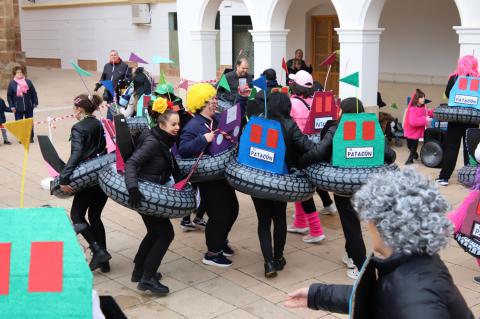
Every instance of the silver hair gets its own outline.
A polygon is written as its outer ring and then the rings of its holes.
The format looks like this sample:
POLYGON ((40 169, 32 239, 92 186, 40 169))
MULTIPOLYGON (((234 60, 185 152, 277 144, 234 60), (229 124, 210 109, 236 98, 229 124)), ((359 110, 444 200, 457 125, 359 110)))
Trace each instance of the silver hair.
POLYGON ((113 49, 111 50, 110 50, 109 54, 114 53, 116 53, 118 55, 119 54, 117 50, 113 49))
POLYGON ((445 246, 453 232, 453 224, 444 216, 451 207, 432 182, 424 176, 418 173, 412 168, 402 170, 374 176, 354 195, 353 203, 361 220, 372 221, 376 226, 385 243, 396 252, 408 254, 423 254, 434 255, 445 246))

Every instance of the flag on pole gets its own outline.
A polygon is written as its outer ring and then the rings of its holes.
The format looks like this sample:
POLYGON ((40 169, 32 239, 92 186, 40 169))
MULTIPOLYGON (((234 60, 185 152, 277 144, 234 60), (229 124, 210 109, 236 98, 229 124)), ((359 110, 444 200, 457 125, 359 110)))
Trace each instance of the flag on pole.
POLYGON ((25 180, 28 158, 28 154, 30 143, 31 136, 33 125, 33 118, 4 123, 4 125, 7 129, 13 135, 21 142, 24 149, 24 157, 23 161, 22 170, 20 197, 20 208, 24 207, 25 180))
POLYGON ((282 57, 282 69, 286 72, 287 76, 289 72, 288 71, 287 63, 286 62, 284 57, 282 57))
POLYGON ((179 82, 178 88, 181 88, 187 91, 189 86, 189 81, 185 79, 181 79, 180 84, 179 82))
POLYGON ((261 76, 253 81, 252 82, 253 85, 263 90, 267 90, 267 82, 265 76, 261 75, 261 76))
POLYGON ((355 73, 349 75, 339 80, 341 82, 354 86, 358 88, 359 86, 359 72, 355 72, 355 73))
POLYGON ((231 92, 231 90, 228 82, 225 76, 225 74, 222 74, 222 76, 220 80, 217 85, 217 90, 220 87, 222 87, 229 92, 231 92))
POLYGON ((131 52, 130 56, 128 60, 132 62, 135 62, 144 64, 148 64, 149 63, 145 61, 145 60, 141 58, 137 55, 132 52, 131 52))
POLYGON ((320 63, 319 67, 322 67, 331 65, 335 62, 337 58, 337 54, 336 51, 327 56, 327 58, 320 63))
POLYGON ((167 58, 162 57, 158 55, 154 55, 152 59, 153 63, 160 64, 168 64, 173 63, 175 62, 167 58))
POLYGON ((70 62, 75 71, 81 76, 91 76, 93 75, 89 72, 79 67, 77 64, 72 61, 70 62))
POLYGON ((111 95, 111 96, 115 96, 114 88, 113 83, 111 80, 102 80, 104 81, 100 81, 100 82, 111 95))
POLYGON ((257 94, 257 89, 254 87, 253 87, 250 94, 248 98, 248 100, 255 100, 255 98, 257 94))

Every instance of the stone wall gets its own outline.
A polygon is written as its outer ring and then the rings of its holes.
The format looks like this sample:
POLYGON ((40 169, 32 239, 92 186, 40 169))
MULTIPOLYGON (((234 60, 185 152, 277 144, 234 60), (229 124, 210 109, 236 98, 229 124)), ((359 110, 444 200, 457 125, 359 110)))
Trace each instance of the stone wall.
POLYGON ((21 50, 21 44, 19 10, 18 0, 2 0, 0 3, 0 89, 6 88, 11 77, 11 71, 13 66, 17 64, 25 65, 25 54, 21 50))

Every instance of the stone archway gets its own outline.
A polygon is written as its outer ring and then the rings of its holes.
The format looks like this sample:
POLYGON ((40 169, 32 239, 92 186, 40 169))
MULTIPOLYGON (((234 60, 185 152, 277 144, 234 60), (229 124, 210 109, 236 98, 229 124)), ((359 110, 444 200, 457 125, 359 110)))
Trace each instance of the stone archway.
POLYGON ((23 52, 21 52, 20 26, 19 11, 19 4, 18 0, 5 0, 0 5, 0 13, 1 29, 5 30, 0 35, 0 88, 6 88, 11 78, 11 71, 13 66, 17 64, 25 64, 25 57, 23 52))

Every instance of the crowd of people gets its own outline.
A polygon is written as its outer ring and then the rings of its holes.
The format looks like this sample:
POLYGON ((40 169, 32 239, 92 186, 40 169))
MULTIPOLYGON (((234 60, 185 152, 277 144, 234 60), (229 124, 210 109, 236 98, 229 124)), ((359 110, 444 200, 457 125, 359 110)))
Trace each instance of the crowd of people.
MULTIPOLYGON (((347 277, 359 280, 361 268, 371 264, 378 275, 369 284, 368 296, 362 299, 371 318, 474 318, 438 254, 452 235, 452 224, 445 216, 449 206, 434 184, 410 168, 372 178, 353 197, 333 193, 333 202, 326 190, 316 189, 324 205, 320 211, 312 199, 295 203, 294 221, 287 226, 286 202, 252 197, 258 221, 258 238, 264 261, 264 276, 271 279, 287 266, 284 250, 287 232, 304 234, 303 242, 315 244, 326 238, 318 215, 338 212, 345 239, 345 255, 342 261, 347 267, 347 277), (376 257, 368 257, 361 228, 360 220, 367 222, 376 257)), ((250 99, 252 77, 248 72, 248 60, 240 58, 232 71, 226 74, 230 92, 205 83, 189 86, 185 106, 169 82, 154 87, 150 76, 141 67, 132 72, 113 49, 100 80, 111 79, 116 88, 122 80, 131 81, 130 88, 113 96, 105 89, 103 100, 120 104, 120 112, 127 117, 133 116, 139 99, 143 94, 153 94, 157 98, 146 106, 148 114, 155 124, 138 137, 134 151, 125 164, 125 181, 128 191, 130 208, 136 209, 144 197, 139 188, 139 179, 171 187, 182 178, 172 149, 175 145, 181 158, 196 158, 202 154, 208 155, 208 146, 214 140, 219 122, 219 111, 240 103, 243 125, 252 116, 262 116, 280 123, 286 148, 285 162, 289 172, 302 169, 314 163, 332 161, 333 141, 339 122, 334 120, 322 130, 320 142, 315 143, 302 133, 311 108, 315 91, 324 89, 313 78, 303 59, 303 52, 299 49, 288 63, 290 95, 282 92, 273 69, 263 71, 268 88, 250 99)), ((183 230, 205 229, 206 250, 202 260, 203 264, 220 267, 230 267, 235 252, 229 236, 239 213, 239 204, 235 190, 225 179, 193 183, 200 193, 200 202, 193 223, 188 215, 180 222, 183 230)), ((74 192, 68 185, 73 169, 82 162, 106 153, 105 133, 101 123, 93 114, 103 102, 98 95, 82 94, 74 98, 73 111, 78 122, 71 129, 71 155, 60 175, 61 190, 68 194, 74 192)), ((174 238, 174 229, 169 219, 140 214, 147 231, 135 255, 131 281, 138 282, 138 289, 161 295, 168 294, 169 288, 161 283, 162 275, 159 270, 163 258, 174 238)), ((85 238, 93 253, 90 263, 90 270, 110 271, 108 247, 101 216, 107 197, 98 185, 75 193, 70 213, 75 231, 85 238)), ((354 287, 347 285, 316 284, 289 293, 286 307, 305 307, 343 313, 349 313, 349 301, 354 287)), ((31 118, 38 101, 34 86, 25 76, 25 70, 19 67, 13 70, 14 78, 8 88, 8 106, 0 99, 0 122, 5 121, 2 111, 13 111, 16 119, 31 118)), ((425 107, 425 93, 417 89, 408 107, 405 125, 409 154, 406 165, 418 158, 418 142, 432 117, 432 112, 425 107)), ((461 139, 469 125, 448 125, 446 156, 437 184, 446 185, 453 170, 461 139)), ((477 64, 473 57, 460 58, 459 66, 449 80, 446 95, 459 75, 478 76, 477 64)), ((364 112, 363 103, 355 97, 341 100, 339 116, 364 112)), ((385 163, 393 163, 397 157, 387 143, 384 151, 385 163)), ((3 137, 7 145, 8 139, 2 126, 3 137)))

